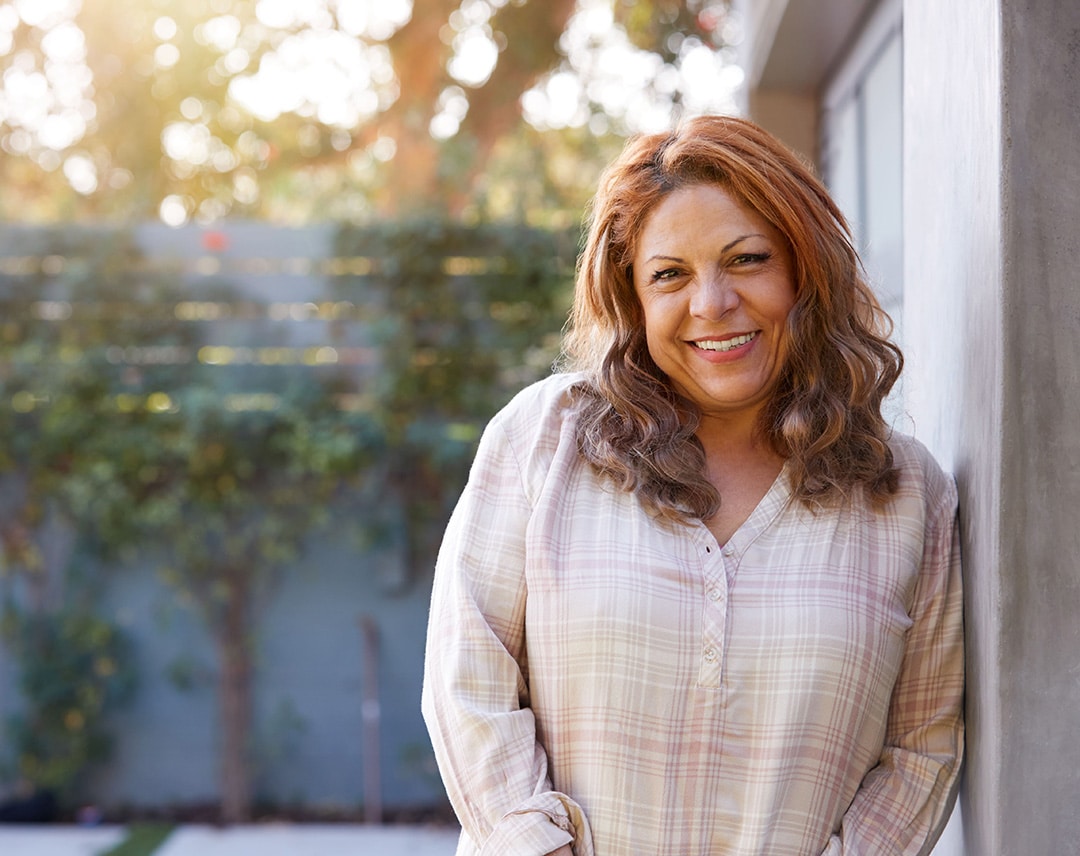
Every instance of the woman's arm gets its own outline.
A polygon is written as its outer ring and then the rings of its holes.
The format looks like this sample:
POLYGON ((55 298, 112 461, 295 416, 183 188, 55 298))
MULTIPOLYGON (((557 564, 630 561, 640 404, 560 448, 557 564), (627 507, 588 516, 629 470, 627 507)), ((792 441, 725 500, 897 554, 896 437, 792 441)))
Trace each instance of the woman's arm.
POLYGON ((843 820, 839 834, 834 835, 822 856, 846 856, 887 853, 921 856, 931 851, 952 809, 963 749, 963 705, 964 661, 961 576, 955 488, 950 484, 928 518, 921 567, 915 590, 914 607, 901 670, 892 694, 884 748, 878 765, 867 774, 843 820))
POLYGON ((465 833, 484 856, 543 856, 575 843, 578 856, 592 856, 589 828, 578 806, 567 795, 554 792, 549 781, 546 750, 538 743, 529 690, 525 646, 525 534, 531 507, 512 443, 498 420, 485 432, 466 488, 448 526, 437 563, 428 633, 422 706, 443 780, 465 833))

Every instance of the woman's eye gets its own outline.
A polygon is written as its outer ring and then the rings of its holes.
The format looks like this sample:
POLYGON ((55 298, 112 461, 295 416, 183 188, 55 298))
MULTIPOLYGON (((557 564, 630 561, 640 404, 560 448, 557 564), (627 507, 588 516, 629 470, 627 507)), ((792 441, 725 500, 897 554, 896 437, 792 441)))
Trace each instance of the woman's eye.
POLYGON ((669 281, 674 279, 679 276, 679 270, 670 268, 656 271, 652 274, 651 281, 655 283, 669 281))
POLYGON ((767 251, 762 253, 746 253, 740 254, 733 259, 733 263, 737 265, 751 265, 764 263, 773 255, 767 251))

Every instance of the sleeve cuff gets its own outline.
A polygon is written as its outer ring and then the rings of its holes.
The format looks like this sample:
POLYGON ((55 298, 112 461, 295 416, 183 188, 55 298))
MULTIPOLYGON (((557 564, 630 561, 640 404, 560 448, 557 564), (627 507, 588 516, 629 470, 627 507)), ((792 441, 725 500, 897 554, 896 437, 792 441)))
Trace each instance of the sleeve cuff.
POLYGON ((590 829, 581 808, 567 796, 554 792, 545 792, 534 796, 506 815, 498 822, 480 850, 480 856, 543 856, 569 843, 573 845, 575 856, 594 856, 590 829))

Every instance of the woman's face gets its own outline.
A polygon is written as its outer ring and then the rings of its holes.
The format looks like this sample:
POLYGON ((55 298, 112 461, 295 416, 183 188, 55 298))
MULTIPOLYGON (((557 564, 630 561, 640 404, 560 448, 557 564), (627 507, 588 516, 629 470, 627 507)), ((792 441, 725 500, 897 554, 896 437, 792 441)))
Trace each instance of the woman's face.
POLYGON ((727 416, 756 414, 772 392, 786 358, 786 319, 796 300, 790 255, 782 235, 752 210, 738 202, 717 185, 701 184, 681 188, 668 194, 648 216, 641 231, 633 263, 634 287, 643 308, 649 354, 679 392, 697 405, 705 415, 727 416))

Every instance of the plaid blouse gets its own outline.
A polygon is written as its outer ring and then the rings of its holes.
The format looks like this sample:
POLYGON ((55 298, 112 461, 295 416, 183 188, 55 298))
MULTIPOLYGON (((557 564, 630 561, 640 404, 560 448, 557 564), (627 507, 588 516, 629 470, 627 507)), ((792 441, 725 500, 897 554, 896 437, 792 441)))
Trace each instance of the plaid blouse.
POLYGON ((940 832, 953 798, 963 746, 962 599, 954 485, 919 442, 900 435, 891 440, 901 486, 884 507, 872 508, 860 491, 822 510, 795 500, 786 468, 730 541, 720 546, 703 523, 665 524, 650 516, 632 496, 594 473, 577 452, 569 375, 555 375, 523 391, 489 424, 438 556, 427 641, 423 709, 445 786, 463 827, 457 856, 541 856, 571 841, 576 856, 793 856, 925 853, 940 832))

